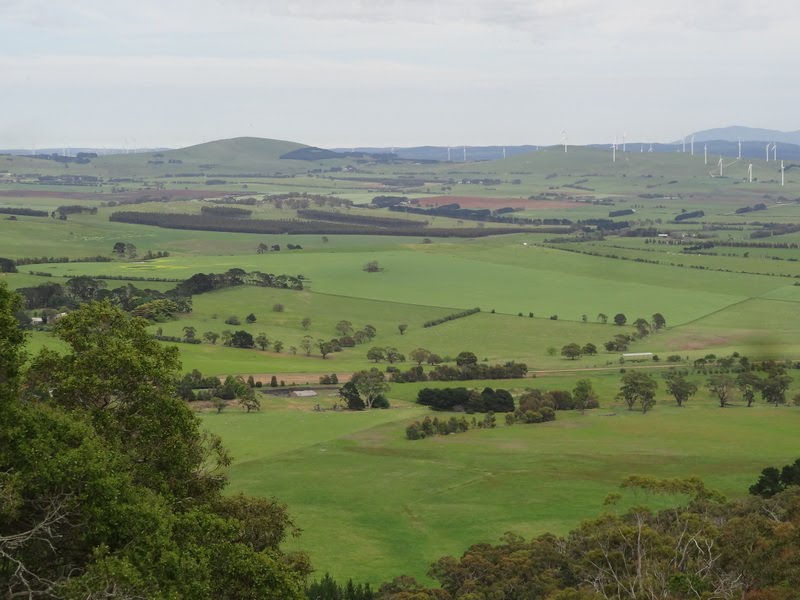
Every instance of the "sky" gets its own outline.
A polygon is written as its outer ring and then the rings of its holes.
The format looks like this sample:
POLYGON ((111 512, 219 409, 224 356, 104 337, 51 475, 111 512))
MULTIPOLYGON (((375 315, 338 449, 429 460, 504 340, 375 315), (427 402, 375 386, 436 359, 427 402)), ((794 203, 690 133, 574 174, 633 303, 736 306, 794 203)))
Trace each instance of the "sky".
POLYGON ((554 144, 566 136, 569 144, 610 143, 614 138, 668 143, 692 131, 735 124, 784 130, 800 129, 798 60, 800 12, 794 0, 749 1, 729 0, 163 0, 0 0, 0 148, 62 147, 179 147, 222 138, 253 136, 290 140, 323 147, 377 146, 554 144))

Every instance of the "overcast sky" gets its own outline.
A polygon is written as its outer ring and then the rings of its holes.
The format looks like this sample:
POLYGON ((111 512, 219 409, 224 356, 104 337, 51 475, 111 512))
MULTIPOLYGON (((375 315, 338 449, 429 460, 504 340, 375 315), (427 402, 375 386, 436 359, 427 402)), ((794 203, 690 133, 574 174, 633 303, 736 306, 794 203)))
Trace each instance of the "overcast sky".
POLYGON ((0 148, 43 146, 173 147, 244 135, 292 140, 319 146, 380 146, 557 143, 564 129, 570 143, 609 142, 626 132, 628 140, 671 141, 693 130, 736 124, 787 130, 800 129, 799 8, 793 0, 451 0, 0 0, 0 148))

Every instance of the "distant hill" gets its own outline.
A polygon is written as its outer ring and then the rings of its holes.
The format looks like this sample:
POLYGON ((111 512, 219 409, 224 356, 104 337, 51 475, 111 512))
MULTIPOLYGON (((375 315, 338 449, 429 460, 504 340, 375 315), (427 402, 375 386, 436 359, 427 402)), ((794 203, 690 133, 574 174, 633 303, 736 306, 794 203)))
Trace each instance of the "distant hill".
POLYGON ((718 128, 698 131, 693 134, 695 137, 695 143, 699 142, 718 141, 738 142, 740 140, 743 142, 776 142, 786 144, 800 145, 800 130, 787 132, 768 129, 755 128, 740 126, 729 126, 731 127, 718 128))

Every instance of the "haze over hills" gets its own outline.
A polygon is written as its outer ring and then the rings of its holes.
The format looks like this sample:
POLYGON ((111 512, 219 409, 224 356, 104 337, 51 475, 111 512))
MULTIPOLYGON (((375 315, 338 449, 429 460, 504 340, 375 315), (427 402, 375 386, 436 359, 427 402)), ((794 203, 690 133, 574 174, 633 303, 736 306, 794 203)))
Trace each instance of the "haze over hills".
POLYGON ((743 142, 776 142, 786 144, 800 145, 800 130, 794 131, 783 131, 742 126, 728 126, 730 127, 708 129, 695 132, 688 136, 695 135, 695 142, 722 141, 737 142, 740 140, 743 142))

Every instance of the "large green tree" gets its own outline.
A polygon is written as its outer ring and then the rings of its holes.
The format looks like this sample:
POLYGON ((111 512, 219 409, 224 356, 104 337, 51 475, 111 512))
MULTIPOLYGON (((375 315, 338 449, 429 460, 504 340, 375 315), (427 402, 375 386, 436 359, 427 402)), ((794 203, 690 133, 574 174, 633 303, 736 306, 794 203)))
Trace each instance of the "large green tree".
POLYGON ((648 412, 655 403, 655 395, 658 385, 653 377, 639 370, 633 370, 627 372, 623 375, 619 394, 616 396, 624 401, 630 411, 637 405, 638 403, 643 413, 648 412))
POLYGON ((88 304, 61 320, 54 330, 65 346, 62 354, 42 350, 33 360, 22 382, 23 339, 11 319, 16 301, 0 283, 0 590, 3 598, 183 598, 214 599, 257 598, 301 600, 306 559, 282 553, 280 543, 294 529, 283 506, 276 502, 223 496, 228 458, 219 441, 202 430, 198 419, 174 391, 179 372, 176 349, 162 346, 147 334, 144 321, 129 316, 108 304, 88 304))

